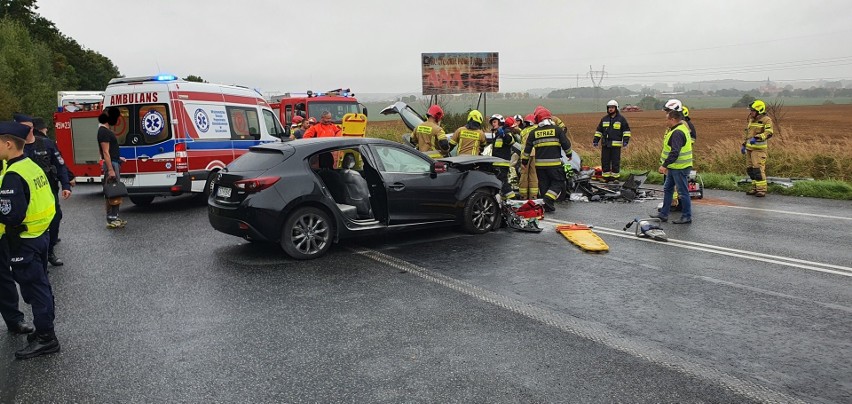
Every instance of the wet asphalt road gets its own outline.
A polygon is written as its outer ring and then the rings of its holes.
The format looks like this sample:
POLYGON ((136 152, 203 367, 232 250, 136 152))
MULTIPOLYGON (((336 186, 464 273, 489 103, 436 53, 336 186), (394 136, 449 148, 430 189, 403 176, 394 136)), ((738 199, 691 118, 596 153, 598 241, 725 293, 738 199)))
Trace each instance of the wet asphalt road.
POLYGON ((275 246, 255 245, 211 230, 204 209, 186 198, 161 199, 149 208, 122 207, 129 228, 117 231, 106 230, 97 186, 78 186, 72 199, 64 203, 63 240, 57 251, 67 264, 50 271, 57 303, 57 333, 63 346, 60 354, 22 362, 12 360, 13 352, 25 343, 22 337, 0 334, 0 398, 1 402, 342 402, 852 402, 852 206, 851 202, 772 196, 762 200, 714 190, 693 208, 695 223, 687 226, 665 225, 671 243, 643 242, 620 230, 627 221, 653 211, 657 201, 638 203, 566 203, 544 223, 541 235, 500 231, 474 237, 447 229, 342 243, 323 259, 307 262, 290 261, 275 246), (585 254, 552 230, 555 221, 593 223, 612 250, 605 254, 585 254))

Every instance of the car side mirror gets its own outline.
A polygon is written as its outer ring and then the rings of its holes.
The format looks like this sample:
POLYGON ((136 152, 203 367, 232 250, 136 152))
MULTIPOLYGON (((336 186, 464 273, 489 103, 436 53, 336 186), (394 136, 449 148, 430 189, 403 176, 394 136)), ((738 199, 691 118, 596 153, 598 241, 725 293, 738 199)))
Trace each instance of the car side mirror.
POLYGON ((444 173, 447 172, 447 167, 445 162, 439 161, 433 161, 431 165, 431 172, 432 176, 434 176, 440 173, 444 173))
POLYGON ((365 107, 362 108, 362 113, 366 116, 368 117, 368 109, 365 107))

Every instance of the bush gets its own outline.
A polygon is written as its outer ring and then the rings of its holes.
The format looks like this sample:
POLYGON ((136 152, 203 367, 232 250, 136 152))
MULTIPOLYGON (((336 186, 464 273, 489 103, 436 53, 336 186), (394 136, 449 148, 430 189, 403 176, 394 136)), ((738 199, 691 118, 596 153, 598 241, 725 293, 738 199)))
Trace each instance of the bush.
POLYGON ((747 107, 751 105, 751 103, 755 101, 755 98, 749 94, 744 94, 739 100, 732 104, 732 108, 736 108, 747 107))

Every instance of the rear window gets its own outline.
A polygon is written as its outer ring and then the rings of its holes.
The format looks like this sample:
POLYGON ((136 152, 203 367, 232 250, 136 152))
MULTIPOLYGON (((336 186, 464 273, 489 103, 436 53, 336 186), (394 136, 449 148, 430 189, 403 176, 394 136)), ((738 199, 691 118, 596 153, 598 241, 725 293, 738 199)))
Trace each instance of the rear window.
POLYGON ((251 150, 235 160, 228 165, 228 171, 237 172, 267 170, 284 161, 288 156, 279 151, 271 150, 251 150))

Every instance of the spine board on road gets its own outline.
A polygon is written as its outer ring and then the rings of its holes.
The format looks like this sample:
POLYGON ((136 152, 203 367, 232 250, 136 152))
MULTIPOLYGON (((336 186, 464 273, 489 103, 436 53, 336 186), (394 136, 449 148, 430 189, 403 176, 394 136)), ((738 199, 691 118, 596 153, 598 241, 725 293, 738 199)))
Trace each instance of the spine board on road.
POLYGON ((596 252, 605 252, 609 251, 608 245, 596 234, 592 231, 590 226, 576 223, 556 225, 556 231, 562 234, 565 238, 585 251, 596 252))

